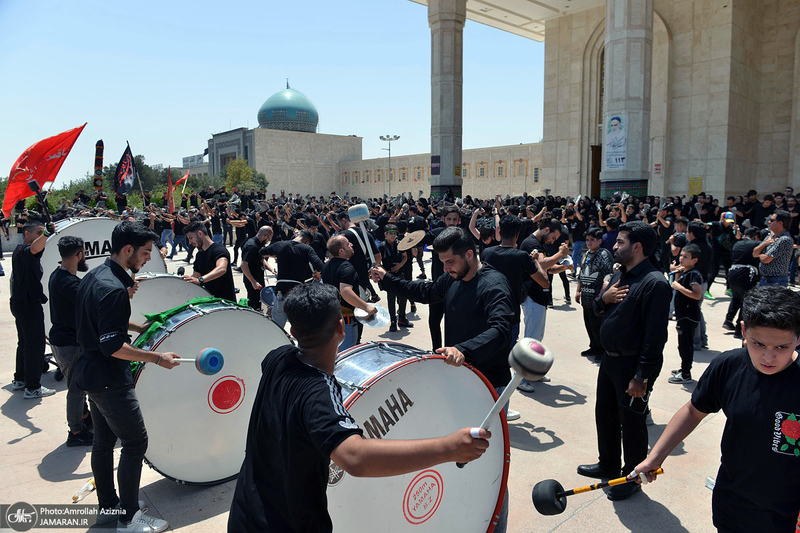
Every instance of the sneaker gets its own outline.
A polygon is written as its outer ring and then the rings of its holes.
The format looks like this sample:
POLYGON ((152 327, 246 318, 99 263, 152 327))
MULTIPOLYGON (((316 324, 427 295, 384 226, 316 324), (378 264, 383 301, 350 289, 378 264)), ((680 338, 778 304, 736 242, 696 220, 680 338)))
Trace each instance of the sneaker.
POLYGON ((734 331, 736 328, 734 324, 730 321, 726 320, 722 325, 723 329, 730 331, 734 331))
MULTIPOLYGON (((103 509, 99 509, 96 520, 96 524, 99 525, 107 524, 113 522, 118 521, 120 505, 119 502, 112 510, 103 509)), ((146 503, 142 500, 138 500, 139 509, 144 514, 147 510, 146 503)))
POLYGON ((570 306, 572 303, 571 298, 567 297, 565 300, 566 305, 570 306))
POLYGON ((725 292, 726 296, 732 297, 732 291, 729 287, 729 289, 725 289, 727 290, 725 292))
POLYGON ((124 533, 128 532, 137 533, 158 533, 166 530, 169 526, 165 520, 159 519, 149 515, 144 514, 141 510, 138 510, 131 521, 125 525, 118 523, 117 530, 118 533, 124 533))
POLYGON ((398 326, 405 328, 412 328, 415 326, 414 325, 406 320, 402 319, 401 318, 398 322, 398 326))
POLYGON ((13 380, 11 386, 13 391, 17 391, 21 390, 25 388, 25 382, 23 381, 19 381, 13 380))
POLYGON ((517 390, 528 393, 532 393, 536 390, 535 389, 532 383, 526 379, 523 379, 521 383, 517 386, 517 390))
POLYGON ((671 375, 673 376, 681 374, 681 369, 676 369, 671 371, 671 375))
POLYGON ((671 376, 668 380, 669 383, 677 384, 681 384, 691 382, 692 380, 691 376, 687 374, 679 373, 679 374, 671 376))
POLYGON ((23 395, 23 399, 37 399, 42 398, 48 396, 54 395, 56 391, 42 386, 39 387, 39 388, 32 391, 26 388, 23 395))
POLYGON ((547 376, 544 376, 538 380, 539 382, 544 383, 548 383, 552 380, 547 376))
POLYGON ((520 413, 516 411, 509 409, 506 415, 506 420, 509 421, 514 421, 520 419, 521 417, 520 413))
POLYGON ((710 292, 706 291, 704 297, 707 300, 716 300, 716 298, 711 295, 710 292))
POLYGON ((93 445, 93 433, 84 427, 80 433, 75 434, 70 431, 68 433, 68 437, 66 443, 66 447, 89 446, 93 445))

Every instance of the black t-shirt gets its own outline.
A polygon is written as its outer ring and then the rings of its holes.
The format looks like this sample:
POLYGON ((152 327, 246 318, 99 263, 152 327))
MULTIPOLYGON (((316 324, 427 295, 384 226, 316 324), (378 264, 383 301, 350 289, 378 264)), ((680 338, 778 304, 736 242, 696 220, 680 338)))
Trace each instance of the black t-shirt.
POLYGON ((408 220, 407 231, 412 232, 420 230, 428 230, 428 225, 425 219, 418 215, 414 215, 416 216, 411 216, 408 220))
POLYGON ((713 360, 698 382, 691 399, 693 406, 703 413, 723 411, 727 418, 721 441, 721 463, 712 497, 713 520, 715 527, 734 532, 793 532, 800 506, 800 424, 797 420, 800 410, 800 363, 796 361, 783 371, 773 375, 762 374, 753 366, 746 348, 739 348, 719 355, 713 360))
POLYGON ((52 325, 48 335, 51 344, 58 346, 78 346, 78 341, 76 336, 75 315, 78 287, 80 283, 80 278, 61 267, 57 267, 49 277, 49 295, 50 316, 52 325))
MULTIPOLYGON (((265 282, 265 278, 261 254, 259 253, 262 247, 262 244, 257 237, 252 237, 246 241, 242 247, 242 262, 248 264, 248 267, 253 278, 263 286, 265 282)), ((245 276, 244 281, 249 284, 249 281, 245 276)))
MULTIPOLYGON (((532 280, 525 282, 525 286, 528 290, 527 295, 536 303, 543 306, 548 306, 550 288, 543 288, 540 284, 532 280)), ((534 251, 539 252, 546 256, 547 254, 545 247, 532 232, 523 242, 520 249, 529 254, 534 251)))
POLYGON ((366 233, 367 241, 364 241, 365 234, 359 227, 355 226, 345 231, 341 232, 353 245, 353 255, 349 260, 355 268, 361 282, 366 285, 368 282, 368 268, 367 264, 370 259, 368 250, 365 252, 367 246, 371 247, 373 254, 379 253, 377 246, 371 234, 366 233), (354 233, 357 232, 358 238, 354 233))
MULTIPOLYGON (((700 322, 700 301, 689 297, 679 291, 675 291, 675 298, 674 303, 675 315, 677 319, 687 318, 696 322, 700 322)), ((695 267, 693 269, 683 273, 678 280, 679 284, 692 292, 694 284, 702 286, 703 280, 702 276, 695 267)))
POLYGON ((567 224, 569 228, 569 232, 572 238, 573 242, 585 241, 586 226, 584 221, 579 219, 576 215, 572 219, 568 220, 567 224))
POLYGON ((284 346, 271 351, 262 363, 262 375, 249 423, 246 445, 246 454, 235 489, 228 522, 228 532, 331 532, 333 527, 327 508, 326 492, 330 465, 330 455, 344 440, 353 435, 363 435, 362 431, 344 408, 339 384, 334 377, 299 360, 297 356, 300 349, 293 346, 284 346))
POLYGON ((499 245, 485 249, 481 256, 482 261, 492 266, 506 277, 511 289, 510 293, 514 318, 513 324, 519 323, 520 317, 520 305, 526 294, 524 284, 531 281, 531 275, 537 272, 537 267, 530 255, 516 248, 499 245))
POLYGON ((222 234, 221 218, 219 214, 213 214, 210 218, 212 230, 212 234, 222 234))
POLYGON ((720 249, 730 251, 733 247, 737 240, 733 229, 733 225, 726 226, 721 222, 715 221, 709 223, 710 234, 710 239, 712 247, 718 250, 720 249))
POLYGON ((249 219, 244 226, 235 226, 235 233, 237 242, 243 242, 247 239, 250 232, 250 222, 249 219))
POLYGON ((198 250, 195 257, 194 270, 201 276, 209 273, 216 268, 217 260, 223 258, 227 260, 227 265, 225 273, 221 276, 213 280, 205 281, 203 287, 210 292, 213 296, 235 302, 236 300, 233 278, 230 261, 230 255, 226 248, 222 245, 217 243, 213 243, 205 250, 198 250))
POLYGON ((19 244, 12 254, 12 270, 10 282, 10 299, 22 301, 28 303, 47 303, 47 298, 44 294, 41 280, 43 276, 43 270, 41 264, 41 259, 44 249, 37 254, 31 254, 31 244, 19 244))
POLYGON ((713 252, 706 239, 695 239, 688 243, 691 244, 695 244, 700 248, 701 254, 696 264, 695 269, 699 271, 703 279, 703 282, 706 282, 709 276, 713 256, 713 252))
POLYGON ((129 361, 112 357, 126 342, 130 342, 128 331, 131 312, 130 300, 127 288, 133 286, 134 281, 122 267, 110 259, 106 259, 104 263, 93 269, 81 280, 77 291, 76 334, 78 343, 84 349, 75 365, 75 380, 80 389, 88 391, 100 390, 107 387, 114 388, 132 385, 133 379, 129 361))
POLYGON ((757 240, 743 239, 735 243, 731 253, 732 264, 741 264, 750 265, 758 267, 761 261, 757 258, 753 257, 753 251, 761 242, 757 240))
POLYGON ((390 271, 396 265, 402 262, 405 255, 406 257, 407 251, 398 251, 398 240, 395 240, 394 244, 384 240, 379 247, 379 251, 381 255, 382 266, 385 270, 390 271))
POLYGON ((762 203, 758 203, 753 207, 753 211, 751 217, 751 223, 755 226, 761 228, 767 228, 766 219, 773 214, 775 210, 775 206, 771 205, 765 208, 762 203))
MULTIPOLYGON (((261 255, 276 257, 279 280, 293 280, 301 283, 312 276, 313 271, 322 271, 323 263, 309 245, 292 240, 273 243, 261 250, 261 255)), ((276 286, 276 291, 286 294, 298 285, 297 283, 287 283, 279 282, 276 286)))
MULTIPOLYGON (((359 278, 353 265, 346 260, 339 258, 331 258, 324 266, 322 270, 322 279, 324 283, 334 286, 339 291, 340 283, 344 283, 353 287, 354 292, 358 295, 359 278)), ((340 302, 341 306, 352 310, 354 307, 345 301, 340 295, 340 302)))

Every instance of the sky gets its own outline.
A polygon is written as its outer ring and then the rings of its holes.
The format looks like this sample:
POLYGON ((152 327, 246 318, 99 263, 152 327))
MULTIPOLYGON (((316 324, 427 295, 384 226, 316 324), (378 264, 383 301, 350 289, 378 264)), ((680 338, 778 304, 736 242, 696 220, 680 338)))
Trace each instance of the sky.
MULTIPOLYGON (((401 135, 392 145, 392 156, 430 152, 430 35, 426 7, 406 0, 298 0, 291 2, 244 0, 233 2, 139 0, 135 2, 27 0, 0 0, 0 155, 0 176, 7 176, 18 156, 34 142, 88 122, 54 184, 59 187, 93 170, 95 141, 105 141, 105 164, 116 164, 129 140, 133 153, 145 155, 146 163, 181 166, 183 157, 203 153, 211 134, 235 128, 257 126, 257 111, 267 98, 285 87, 286 82, 312 100, 319 113, 319 133, 362 136, 364 159, 384 157, 386 144, 377 138, 385 134, 401 135)), ((542 138, 544 44, 467 20, 464 33, 463 149, 536 142, 542 138)))

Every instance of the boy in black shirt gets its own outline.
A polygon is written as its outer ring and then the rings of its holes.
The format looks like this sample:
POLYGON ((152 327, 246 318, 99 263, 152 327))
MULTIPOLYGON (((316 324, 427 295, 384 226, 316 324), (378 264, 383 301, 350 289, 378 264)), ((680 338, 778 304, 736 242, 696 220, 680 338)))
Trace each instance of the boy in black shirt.
POLYGON ((701 254, 700 249, 697 245, 689 244, 680 251, 680 265, 675 271, 675 279, 670 286, 676 291, 674 304, 675 308, 676 326, 678 334, 678 348, 681 360, 681 368, 674 371, 668 382, 676 384, 691 382, 691 368, 693 360, 694 346, 694 331, 700 320, 700 312, 699 301, 703 298, 702 277, 696 267, 701 254))
MULTIPOLYGON (((398 229, 395 224, 386 224, 384 231, 384 240, 378 247, 381 255, 383 268, 393 273, 397 273, 402 271, 408 260, 408 251, 399 251, 397 247, 397 239, 398 229)), ((391 322, 389 332, 394 332, 398 331, 398 326, 406 328, 414 327, 407 319, 406 314, 406 306, 407 300, 404 296, 400 296, 392 291, 387 291, 388 306, 391 322), (397 308, 399 305, 399 323, 397 319, 397 308)), ((378 285, 383 289, 382 283, 378 285)))
MULTIPOLYGON (((690 401, 676 413, 646 459, 635 468, 633 474, 651 472, 660 467, 668 456, 699 424, 707 414, 723 410, 727 419, 721 441, 721 463, 712 497, 713 525, 721 531, 739 533, 759 531, 794 532, 800 506, 800 423, 797 418, 800 411, 800 366, 795 348, 800 342, 800 297, 788 288, 771 285, 753 289, 744 300, 742 325, 747 346, 718 355, 700 379, 690 401)), ((653 474, 647 474, 648 481, 654 480, 653 474)))
POLYGON ((488 446, 489 431, 480 430, 477 438, 471 437, 471 428, 465 428, 445 437, 417 440, 364 439, 362 431, 343 407, 340 385, 333 376, 338 345, 346 336, 336 289, 327 284, 306 284, 296 288, 287 297, 284 308, 299 346, 284 346, 270 352, 262 363, 263 372, 249 423, 245 458, 237 483, 228 522, 229 532, 330 532, 333 527, 327 508, 326 492, 330 460, 352 475, 362 477, 378 477, 404 474, 445 462, 470 461, 479 458, 488 446))

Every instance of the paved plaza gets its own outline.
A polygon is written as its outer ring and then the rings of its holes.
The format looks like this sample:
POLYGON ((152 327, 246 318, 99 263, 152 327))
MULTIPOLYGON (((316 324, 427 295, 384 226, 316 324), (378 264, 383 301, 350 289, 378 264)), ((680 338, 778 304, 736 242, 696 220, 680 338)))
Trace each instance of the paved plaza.
MULTIPOLYGON (((556 356, 549 383, 538 383, 533 394, 514 393, 510 407, 521 412, 521 419, 508 424, 512 454, 509 481, 510 501, 509 532, 618 532, 622 531, 697 532, 714 531, 711 521, 711 492, 705 485, 707 477, 716 477, 720 453, 719 443, 725 420, 723 413, 709 415, 665 463, 666 474, 627 501, 610 502, 602 490, 570 497, 565 513, 555 516, 540 516, 531 503, 531 489, 538 481, 549 478, 558 479, 565 488, 581 487, 593 481, 575 473, 578 464, 597 462, 594 410, 595 384, 599 365, 579 354, 589 346, 579 306, 565 306, 561 281, 556 277, 553 288, 555 307, 548 311, 545 343, 556 356)), ((65 381, 56 382, 51 371, 42 378, 43 385, 58 390, 55 396, 33 401, 22 399, 22 393, 11 390, 16 340, 14 321, 7 305, 10 253, 3 262, 7 275, 0 279, 0 293, 6 302, 0 308, 0 412, 0 503, 69 503, 74 492, 91 476, 89 447, 66 448, 65 381)), ((235 481, 208 487, 178 485, 145 466, 142 477, 140 498, 146 501, 151 514, 167 520, 174 531, 197 532, 224 532, 235 481)), ((654 443, 675 411, 688 400, 695 384, 675 385, 665 382, 670 369, 680 367, 674 322, 670 323, 664 366, 650 401, 655 425, 650 427, 650 443, 654 443)), ((724 285, 714 284, 711 291, 717 300, 702 302, 708 326, 710 350, 696 352, 694 378, 699 377, 712 359, 720 353, 739 346, 739 342, 721 328, 729 300, 724 294, 724 285)), ((394 333, 366 329, 363 341, 394 340, 424 349, 431 347, 427 325, 427 306, 418 305, 419 314, 410 316, 416 327, 394 333)), ((168 261, 169 272, 187 264, 181 261, 168 261)), ((485 413, 475 413, 475 425, 479 425, 485 413)), ((96 504, 96 495, 90 494, 84 502, 96 504)), ((366 523, 363 531, 374 531, 374 522, 366 523)), ((240 273, 234 276, 244 295, 240 273)), ((254 347, 258 333, 253 331, 254 347)))

